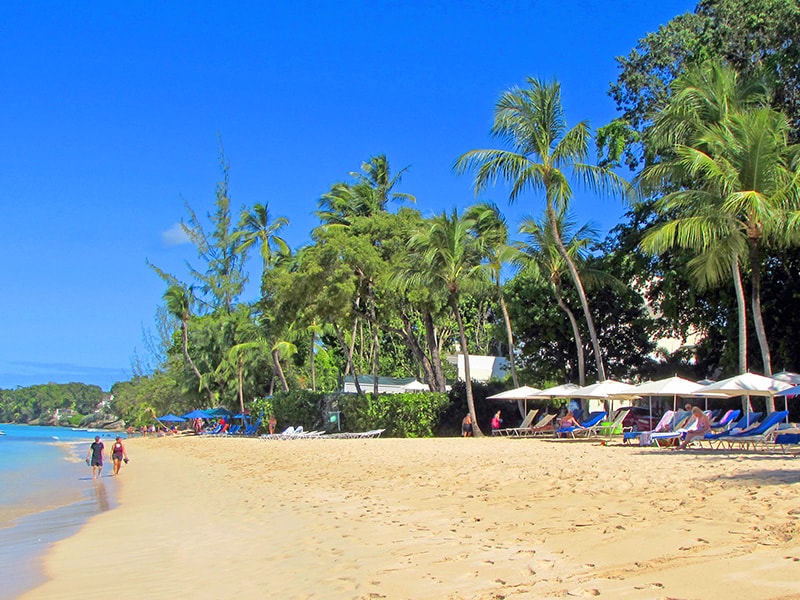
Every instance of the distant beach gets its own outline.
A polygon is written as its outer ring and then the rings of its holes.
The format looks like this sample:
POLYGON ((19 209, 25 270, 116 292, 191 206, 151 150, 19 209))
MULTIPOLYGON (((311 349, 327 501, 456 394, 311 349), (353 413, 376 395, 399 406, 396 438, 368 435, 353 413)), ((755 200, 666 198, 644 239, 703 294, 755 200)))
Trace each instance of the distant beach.
POLYGON ((77 534, 54 544, 44 563, 49 581, 22 597, 29 599, 113 596, 122 599, 177 597, 385 598, 454 599, 592 597, 644 599, 665 598, 800 599, 800 461, 777 454, 752 454, 691 450, 686 452, 569 441, 484 438, 260 441, 256 439, 134 438, 127 443, 131 461, 119 477, 120 507, 93 517, 77 534))

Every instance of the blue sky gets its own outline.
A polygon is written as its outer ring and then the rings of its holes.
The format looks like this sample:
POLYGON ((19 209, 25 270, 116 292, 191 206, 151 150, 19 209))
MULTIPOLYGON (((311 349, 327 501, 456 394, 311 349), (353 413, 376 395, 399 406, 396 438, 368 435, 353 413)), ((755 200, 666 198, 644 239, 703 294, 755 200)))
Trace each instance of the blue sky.
MULTIPOLYGON (((394 170, 409 166, 400 189, 417 197, 417 206, 425 215, 475 203, 470 178, 452 174, 453 161, 466 150, 496 146, 488 137, 494 101, 505 90, 532 76, 560 80, 569 123, 587 119, 596 128, 617 116, 607 88, 618 72, 614 57, 629 52, 639 38, 696 4, 688 1, 442 2, 230 2, 45 2, 14 0, 0 4, 0 69, 4 82, 0 103, 3 142, 0 146, 0 261, 3 277, 0 298, 0 389, 38 383, 79 381, 104 387, 130 377, 133 352, 145 355, 142 330, 151 329, 165 286, 147 265, 147 260, 186 279, 185 260, 199 266, 193 249, 168 235, 186 215, 184 200, 201 216, 213 210, 220 138, 230 163, 231 195, 235 207, 267 202, 273 215, 291 219, 284 236, 294 248, 307 241, 320 195, 371 156, 385 152, 394 170)), ((620 201, 578 194, 573 205, 579 221, 593 221, 603 233, 616 224, 625 209, 620 201)), ((513 228, 524 214, 540 214, 541 198, 528 194, 510 208, 502 189, 481 196, 502 206, 513 228)))

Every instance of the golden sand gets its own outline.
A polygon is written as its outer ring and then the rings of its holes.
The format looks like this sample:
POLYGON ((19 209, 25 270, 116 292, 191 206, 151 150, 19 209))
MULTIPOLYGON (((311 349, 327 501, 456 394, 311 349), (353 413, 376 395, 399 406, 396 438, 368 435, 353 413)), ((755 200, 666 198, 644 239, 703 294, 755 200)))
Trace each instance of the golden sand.
POLYGON ((119 486, 120 507, 95 517, 75 536, 57 543, 44 562, 49 582, 23 596, 28 599, 109 598, 490 599, 592 597, 615 599, 800 599, 800 460, 776 454, 677 451, 582 442, 503 438, 395 440, 387 439, 262 441, 255 439, 188 438, 132 439, 126 444, 131 461, 110 485, 119 486))

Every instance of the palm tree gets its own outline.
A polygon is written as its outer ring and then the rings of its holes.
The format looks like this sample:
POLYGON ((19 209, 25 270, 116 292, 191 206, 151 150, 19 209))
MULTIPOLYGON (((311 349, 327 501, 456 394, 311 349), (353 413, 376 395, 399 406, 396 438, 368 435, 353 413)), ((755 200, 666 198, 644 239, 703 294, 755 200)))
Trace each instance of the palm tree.
POLYGON ((515 388, 520 387, 515 366, 515 359, 513 333, 512 327, 502 288, 501 272, 504 264, 510 262, 516 254, 516 250, 508 244, 508 227, 498 207, 493 204, 480 204, 470 207, 465 214, 465 218, 474 221, 474 233, 482 248, 485 261, 484 265, 495 285, 498 298, 506 329, 510 369, 513 383, 515 388))
POLYGON ((657 210, 672 220, 647 233, 642 248, 660 253, 673 246, 687 247, 700 255, 691 263, 696 280, 709 285, 717 284, 727 272, 732 274, 739 308, 739 369, 746 372, 746 323, 744 294, 741 282, 741 263, 749 263, 751 278, 751 307, 765 374, 771 375, 771 359, 760 303, 760 282, 761 250, 764 245, 779 247, 798 242, 798 234, 794 219, 799 207, 798 192, 800 148, 788 144, 790 125, 784 115, 766 106, 758 107, 757 101, 766 102, 766 94, 754 92, 748 95, 740 90, 754 87, 739 82, 735 71, 718 65, 703 65, 690 71, 675 84, 679 93, 657 123, 662 129, 682 118, 684 139, 672 147, 665 159, 645 169, 638 179, 646 190, 682 187, 666 195, 656 205, 657 210), (695 86, 698 80, 711 82, 705 90, 695 86), (708 106, 725 106, 726 110, 707 110, 708 106))
MULTIPOLYGON (((516 244, 519 253, 516 260, 536 277, 548 282, 559 306, 570 322, 576 347, 579 384, 585 386, 585 362, 582 338, 576 317, 564 300, 562 289, 562 279, 568 272, 565 262, 555 242, 553 229, 546 215, 540 223, 532 218, 527 218, 522 221, 519 230, 525 237, 525 241, 516 244)), ((558 230, 565 239, 565 246, 572 260, 578 265, 582 263, 595 231, 586 225, 573 233, 573 225, 562 212, 557 216, 558 230)))
POLYGON ((182 347, 184 358, 189 365, 196 377, 201 388, 205 388, 209 396, 209 400, 213 400, 213 395, 200 372, 191 357, 188 350, 188 326, 191 316, 191 309, 192 297, 191 288, 187 289, 179 285, 170 285, 163 296, 168 312, 179 320, 181 329, 182 347))
POLYGON ((270 267, 275 264, 278 256, 288 255, 290 251, 287 243, 276 234, 290 222, 284 216, 273 220, 270 217, 268 204, 255 204, 251 211, 242 213, 240 221, 240 234, 245 238, 239 249, 242 253, 255 244, 260 244, 260 254, 262 258, 262 289, 264 284, 264 275, 270 267))
POLYGON ((599 381, 605 381, 605 370, 600 345, 581 278, 562 240, 558 227, 557 214, 567 208, 573 194, 569 175, 580 180, 590 189, 601 192, 627 192, 627 183, 608 169, 585 163, 591 135, 587 121, 583 121, 568 130, 563 110, 560 86, 557 82, 549 83, 529 77, 527 89, 516 87, 502 94, 496 105, 492 135, 506 143, 510 149, 495 149, 473 150, 461 156, 454 167, 458 173, 475 170, 474 186, 476 194, 501 178, 512 184, 508 201, 514 202, 521 193, 529 189, 543 191, 545 195, 545 211, 553 231, 554 241, 568 269, 579 297, 593 346, 599 381))
POLYGON ((472 233, 475 225, 474 221, 459 215, 455 208, 449 217, 445 212, 434 217, 429 223, 429 227, 413 235, 409 242, 409 248, 417 257, 410 277, 422 284, 441 289, 447 293, 449 304, 458 326, 461 351, 464 357, 465 377, 465 386, 469 411, 472 417, 474 434, 483 435, 477 423, 470 369, 470 357, 466 333, 459 305, 459 299, 462 293, 476 289, 485 283, 485 277, 481 265, 481 249, 472 233))

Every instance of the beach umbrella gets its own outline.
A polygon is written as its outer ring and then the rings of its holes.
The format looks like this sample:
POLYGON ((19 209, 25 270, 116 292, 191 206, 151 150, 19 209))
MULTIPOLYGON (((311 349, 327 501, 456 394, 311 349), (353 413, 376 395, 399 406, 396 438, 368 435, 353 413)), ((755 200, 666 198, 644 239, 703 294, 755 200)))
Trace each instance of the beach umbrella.
POLYGON ((521 387, 508 390, 487 397, 487 399, 498 400, 525 400, 537 397, 537 394, 542 390, 527 386, 521 386, 521 387))
POLYGON ((748 372, 709 385, 703 388, 702 392, 719 392, 731 397, 743 396, 747 398, 745 408, 748 425, 750 410, 750 396, 767 397, 773 397, 780 392, 790 389, 792 385, 775 379, 748 372))
POLYGON ((211 409, 205 411, 211 418, 230 417, 233 413, 227 409, 223 407, 219 407, 211 409))
POLYGON ((639 398, 640 396, 630 391, 635 387, 632 385, 611 379, 584 386, 560 396, 570 398, 577 398, 596 399, 603 400, 606 405, 606 411, 610 416, 613 405, 613 400, 617 399, 624 400, 630 400, 639 398))
POLYGON ((185 419, 198 419, 196 418, 205 419, 209 419, 213 418, 206 412, 202 410, 197 409, 181 416, 185 419))
MULTIPOLYGON (((673 410, 677 410, 677 398, 680 396, 691 396, 695 392, 705 387, 701 384, 676 376, 663 379, 644 382, 633 387, 633 389, 622 393, 622 397, 630 397, 630 392, 643 397, 647 396, 649 400, 649 411, 652 420, 652 397, 655 396, 673 397, 673 410)), ((615 394, 610 394, 611 397, 620 397, 615 394)))
POLYGON ((796 386, 800 384, 800 374, 784 370, 771 376, 773 379, 794 385, 796 386))
POLYGON ((580 388, 579 386, 572 383, 567 383, 541 390, 534 395, 535 397, 550 398, 569 397, 568 394, 580 388))
MULTIPOLYGON (((788 412, 788 397, 800 395, 800 385, 795 385, 795 386, 782 391, 775 394, 776 397, 784 397, 785 408, 788 412)), ((788 414, 787 416, 787 422, 788 420, 788 414)))
POLYGON ((404 390, 413 391, 430 391, 430 387, 426 384, 415 379, 402 387, 404 390))
POLYGON ((528 386, 523 386, 495 394, 487 397, 487 399, 496 400, 524 401, 524 409, 520 411, 523 415, 527 414, 527 403, 528 399, 533 399, 540 390, 536 388, 528 386))
POLYGON ((157 420, 163 422, 184 422, 187 420, 184 418, 170 413, 161 417, 157 417, 157 420))

